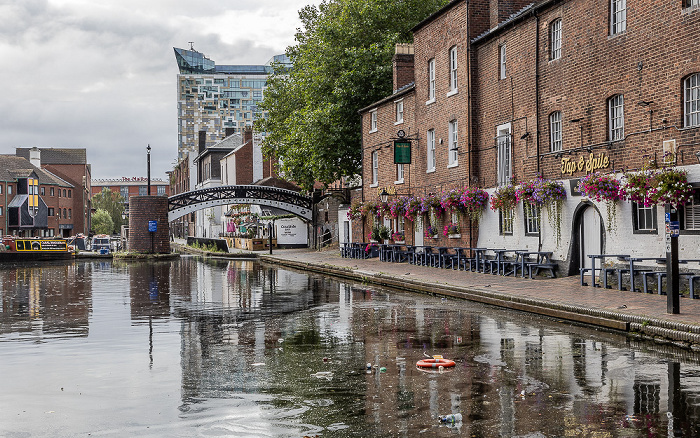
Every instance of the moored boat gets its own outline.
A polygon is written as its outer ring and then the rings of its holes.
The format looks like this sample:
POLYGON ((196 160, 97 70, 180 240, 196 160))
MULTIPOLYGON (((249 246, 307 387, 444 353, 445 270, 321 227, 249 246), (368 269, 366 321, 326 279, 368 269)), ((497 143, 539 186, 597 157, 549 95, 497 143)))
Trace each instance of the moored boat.
POLYGON ((52 260, 74 258, 74 253, 69 248, 67 240, 60 238, 24 238, 12 236, 5 236, 2 240, 2 246, 0 249, 0 262, 7 261, 52 260))

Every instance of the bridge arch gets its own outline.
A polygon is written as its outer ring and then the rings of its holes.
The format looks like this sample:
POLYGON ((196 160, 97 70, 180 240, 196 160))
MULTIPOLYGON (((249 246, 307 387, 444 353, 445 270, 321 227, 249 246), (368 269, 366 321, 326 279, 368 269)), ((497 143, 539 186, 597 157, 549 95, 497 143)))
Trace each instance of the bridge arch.
POLYGON ((229 185, 195 190, 175 195, 168 198, 168 221, 173 221, 192 212, 206 208, 231 204, 254 204, 275 207, 295 215, 307 221, 313 221, 313 199, 290 190, 266 186, 244 185, 229 185))

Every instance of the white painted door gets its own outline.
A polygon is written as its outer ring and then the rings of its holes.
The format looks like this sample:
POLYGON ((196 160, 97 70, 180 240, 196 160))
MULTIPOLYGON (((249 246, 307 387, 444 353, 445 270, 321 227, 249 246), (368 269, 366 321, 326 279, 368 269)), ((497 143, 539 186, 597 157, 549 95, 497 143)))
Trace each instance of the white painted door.
POLYGON ((422 246, 424 243, 423 219, 423 218, 418 216, 414 222, 414 245, 418 246, 422 246))
POLYGON ((591 259, 586 256, 593 254, 602 254, 602 237, 603 229, 600 215, 595 208, 587 207, 582 214, 580 229, 580 243, 581 253, 580 258, 582 266, 586 268, 591 268, 591 259))

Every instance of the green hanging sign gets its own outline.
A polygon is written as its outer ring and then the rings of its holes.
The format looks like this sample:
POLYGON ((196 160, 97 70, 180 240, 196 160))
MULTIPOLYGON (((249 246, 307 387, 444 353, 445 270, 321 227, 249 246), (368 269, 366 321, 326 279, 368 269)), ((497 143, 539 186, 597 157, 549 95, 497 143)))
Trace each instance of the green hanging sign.
POLYGON ((394 140, 394 164, 411 164, 411 140, 394 140))

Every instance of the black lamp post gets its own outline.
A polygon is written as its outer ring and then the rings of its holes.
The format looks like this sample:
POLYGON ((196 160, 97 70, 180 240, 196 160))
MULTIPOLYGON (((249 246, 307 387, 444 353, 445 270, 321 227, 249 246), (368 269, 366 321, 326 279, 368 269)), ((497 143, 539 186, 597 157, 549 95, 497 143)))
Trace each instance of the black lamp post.
POLYGON ((150 144, 148 144, 147 149, 147 195, 150 196, 151 194, 150 173, 150 155, 151 149, 150 144))

